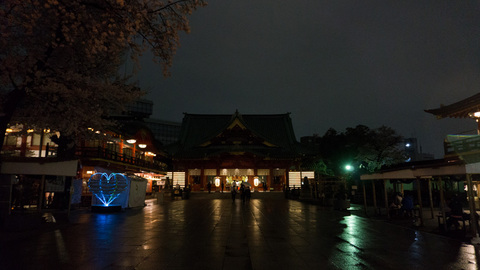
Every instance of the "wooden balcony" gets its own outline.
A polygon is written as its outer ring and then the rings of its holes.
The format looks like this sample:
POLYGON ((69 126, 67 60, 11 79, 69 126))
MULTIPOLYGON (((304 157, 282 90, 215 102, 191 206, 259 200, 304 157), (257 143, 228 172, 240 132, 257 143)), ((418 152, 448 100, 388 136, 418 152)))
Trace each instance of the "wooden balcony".
POLYGON ((114 151, 100 147, 84 147, 82 148, 77 148, 75 155, 82 160, 101 160, 110 162, 114 162, 118 164, 134 166, 140 169, 148 169, 153 170, 158 172, 162 172, 167 171, 167 164, 163 163, 156 160, 149 161, 144 159, 127 155, 114 151))
MULTIPOLYGON (((85 147, 83 148, 77 148, 75 152, 75 157, 79 159, 83 162, 88 162, 93 164, 97 162, 107 162, 107 163, 120 165, 124 167, 126 166, 140 170, 150 170, 158 172, 163 172, 167 171, 167 164, 154 159, 147 160, 143 157, 134 157, 101 147, 85 147)), ((35 160, 39 162, 59 161, 56 152, 57 148, 50 148, 49 151, 48 157, 38 157, 26 155, 25 152, 28 153, 28 151, 21 151, 20 148, 10 147, 5 147, 1 153, 3 161, 29 162, 35 160)))
POLYGON ((464 160, 469 163, 478 162, 480 161, 480 135, 448 135, 444 142, 444 150, 446 158, 451 157, 458 157, 464 160))

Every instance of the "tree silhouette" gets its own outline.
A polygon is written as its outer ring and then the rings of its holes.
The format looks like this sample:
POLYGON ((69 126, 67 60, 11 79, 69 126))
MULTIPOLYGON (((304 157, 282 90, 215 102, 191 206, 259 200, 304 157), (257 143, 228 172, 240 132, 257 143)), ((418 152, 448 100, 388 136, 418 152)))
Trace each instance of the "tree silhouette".
POLYGON ((329 172, 329 175, 342 176, 345 172, 345 165, 350 165, 354 167, 357 173, 370 173, 379 170, 381 167, 403 162, 405 158, 403 150, 399 147, 403 141, 403 137, 399 135, 390 127, 382 126, 376 129, 371 129, 363 125, 359 125, 354 128, 347 128, 345 132, 338 132, 333 129, 329 129, 324 136, 319 139, 318 146, 318 159, 320 163, 322 171, 329 172))
POLYGON ((104 131, 106 126, 114 123, 105 117, 122 109, 125 104, 136 99, 144 94, 139 88, 133 86, 125 76, 118 76, 119 67, 128 55, 136 62, 141 54, 149 49, 153 52, 154 60, 161 64, 166 76, 176 50, 179 45, 179 31, 189 32, 189 28, 187 16, 196 9, 207 4, 202 0, 155 1, 139 0, 8 0, 0 2, 0 125, 2 143, 7 125, 14 121, 62 132, 61 136, 81 136, 87 134, 87 128, 104 131))

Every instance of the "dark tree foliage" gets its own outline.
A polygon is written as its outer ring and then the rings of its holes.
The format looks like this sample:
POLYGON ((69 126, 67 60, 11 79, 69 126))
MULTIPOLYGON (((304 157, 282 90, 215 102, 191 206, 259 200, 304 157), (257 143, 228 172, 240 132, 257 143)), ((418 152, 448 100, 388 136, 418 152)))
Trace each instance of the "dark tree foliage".
POLYGON ((371 173, 377 171, 384 166, 390 165, 403 162, 405 159, 402 149, 400 147, 403 141, 403 137, 397 134, 392 128, 384 126, 375 129, 371 129, 363 125, 359 125, 353 128, 346 128, 345 132, 339 132, 331 128, 318 141, 317 153, 315 162, 319 166, 314 166, 317 173, 333 176, 341 176, 346 173, 345 168, 347 164, 352 166, 356 173, 371 173))

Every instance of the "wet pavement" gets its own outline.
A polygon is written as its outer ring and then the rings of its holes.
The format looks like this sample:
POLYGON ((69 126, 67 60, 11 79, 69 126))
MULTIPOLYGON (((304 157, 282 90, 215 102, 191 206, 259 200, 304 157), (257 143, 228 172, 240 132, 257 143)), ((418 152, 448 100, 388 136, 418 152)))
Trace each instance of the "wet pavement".
POLYGON ((239 200, 232 202, 228 194, 193 193, 189 200, 166 201, 157 205, 157 200, 147 200, 147 206, 137 209, 130 209, 117 213, 93 213, 86 209, 72 211, 68 222, 60 221, 38 229, 20 232, 2 232, 0 240, 0 269, 227 269, 426 269, 477 269, 479 254, 475 246, 455 239, 358 215, 361 211, 354 208, 350 211, 339 211, 317 205, 285 199, 282 193, 254 193, 250 202, 244 204, 239 200))

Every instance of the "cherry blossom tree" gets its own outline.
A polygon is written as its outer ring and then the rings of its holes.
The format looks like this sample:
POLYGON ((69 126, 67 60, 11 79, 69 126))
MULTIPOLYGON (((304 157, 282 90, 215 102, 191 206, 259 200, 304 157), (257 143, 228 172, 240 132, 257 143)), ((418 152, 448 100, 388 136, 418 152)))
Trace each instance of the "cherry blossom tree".
POLYGON ((137 63, 141 54, 147 50, 152 50, 155 61, 163 66, 164 75, 168 75, 168 71, 179 42, 179 32, 189 32, 188 15, 198 8, 207 4, 202 0, 170 0, 166 1, 148 0, 0 0, 0 131, 2 143, 8 123, 19 121, 60 131, 63 136, 81 136, 87 133, 87 128, 102 130, 113 123, 105 116, 122 109, 124 104, 134 100, 144 94, 139 88, 133 86, 125 76, 119 76, 118 71, 127 56, 137 63))

